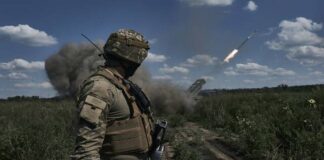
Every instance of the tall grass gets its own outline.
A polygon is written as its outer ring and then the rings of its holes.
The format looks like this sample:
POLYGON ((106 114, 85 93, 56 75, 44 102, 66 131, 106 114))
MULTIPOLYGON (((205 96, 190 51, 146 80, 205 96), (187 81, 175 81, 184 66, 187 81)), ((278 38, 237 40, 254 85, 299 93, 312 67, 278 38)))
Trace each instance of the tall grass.
POLYGON ((287 91, 277 92, 251 93, 228 93, 205 98, 196 106, 194 114, 191 116, 192 120, 198 121, 207 128, 216 130, 228 139, 230 143, 234 144, 243 152, 246 159, 323 159, 324 155, 324 90, 304 92, 291 92, 287 91), (311 99, 316 101, 309 101, 311 99))
POLYGON ((3 102, 0 103, 0 124, 1 128, 0 133, 0 160, 60 160, 69 159, 69 155, 73 147, 74 141, 74 130, 73 125, 75 118, 74 104, 70 101, 35 101, 3 102))
MULTIPOLYGON (((312 159, 310 160, 323 159, 324 155, 324 90, 310 91, 269 91, 225 93, 213 96, 203 98, 196 106, 193 113, 188 117, 191 121, 195 121, 210 129, 214 130, 226 137, 228 141, 236 146, 244 156, 245 159, 312 159), (314 98, 315 102, 307 101, 314 98)), ((74 103, 70 100, 26 100, 14 101, 0 101, 0 160, 62 160, 69 159, 69 156, 74 147, 76 115, 74 103)), ((173 116, 170 121, 177 122, 170 126, 181 126, 185 120, 183 117, 173 116)), ((181 151, 179 155, 188 155, 180 149, 175 151, 181 151)), ((191 159, 197 157, 190 154, 191 159)), ((182 146, 177 148, 186 148, 182 146)))

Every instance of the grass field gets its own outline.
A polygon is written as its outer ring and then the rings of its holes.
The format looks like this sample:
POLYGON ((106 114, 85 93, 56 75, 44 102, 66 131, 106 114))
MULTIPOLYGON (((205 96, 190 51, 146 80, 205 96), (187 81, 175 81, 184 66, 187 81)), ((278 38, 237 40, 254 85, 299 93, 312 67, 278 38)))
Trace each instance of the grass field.
POLYGON ((324 90, 321 89, 306 91, 289 91, 289 90, 260 92, 256 93, 252 92, 226 93, 204 98, 195 108, 195 113, 188 117, 193 121, 197 121, 205 127, 216 131, 224 136, 246 159, 303 159, 323 159, 324 155, 324 90))
POLYGON ((0 133, 0 160, 60 160, 69 159, 69 155, 73 148, 74 140, 74 126, 73 124, 75 119, 74 102, 65 100, 61 101, 22 100, 17 102, 13 101, 3 102, 0 103, 0 124, 1 128, 0 133))
MULTIPOLYGON (((291 91, 287 90, 277 91, 237 92, 228 92, 203 98, 195 107, 194 112, 184 115, 185 119, 174 115, 170 122, 182 122, 186 120, 195 121, 208 128, 217 132, 226 137, 227 141, 233 145, 241 154, 246 159, 323 159, 324 155, 324 89, 315 89, 317 90, 299 91, 291 91)), ((17 101, 13 100, 0 102, 0 160, 60 160, 69 159, 69 155, 73 149, 76 119, 74 102, 71 100, 21 100, 17 101)))

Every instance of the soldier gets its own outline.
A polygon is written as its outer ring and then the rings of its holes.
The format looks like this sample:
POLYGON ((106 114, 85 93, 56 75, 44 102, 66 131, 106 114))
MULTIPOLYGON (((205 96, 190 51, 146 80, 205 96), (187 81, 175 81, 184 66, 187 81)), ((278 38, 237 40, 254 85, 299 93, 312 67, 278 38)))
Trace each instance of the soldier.
POLYGON ((106 160, 128 160, 149 159, 148 153, 152 143, 153 125, 154 123, 150 109, 149 102, 144 94, 138 87, 128 80, 134 73, 146 57, 148 53, 149 47, 148 43, 141 34, 133 30, 121 29, 110 35, 104 47, 103 57, 105 58, 106 62, 104 66, 99 67, 97 71, 86 80, 84 82, 80 90, 78 97, 77 106, 80 114, 75 150, 72 156, 72 160, 97 160, 101 159, 106 160))

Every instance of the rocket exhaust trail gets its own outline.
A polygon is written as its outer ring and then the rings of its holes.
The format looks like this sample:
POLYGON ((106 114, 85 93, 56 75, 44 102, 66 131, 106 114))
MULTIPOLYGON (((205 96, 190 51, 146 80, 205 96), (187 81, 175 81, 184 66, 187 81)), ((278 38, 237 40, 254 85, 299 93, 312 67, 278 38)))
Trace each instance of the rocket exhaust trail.
POLYGON ((225 57, 224 62, 229 63, 229 61, 235 57, 239 51, 240 49, 241 48, 245 45, 247 41, 251 39, 256 33, 256 31, 255 31, 249 35, 238 47, 233 50, 225 57))

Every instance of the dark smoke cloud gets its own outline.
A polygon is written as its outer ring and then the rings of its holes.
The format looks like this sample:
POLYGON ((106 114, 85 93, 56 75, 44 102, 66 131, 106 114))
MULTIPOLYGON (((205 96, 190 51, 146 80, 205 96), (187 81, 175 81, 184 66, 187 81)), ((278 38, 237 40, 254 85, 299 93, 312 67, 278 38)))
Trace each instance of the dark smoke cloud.
MULTIPOLYGON (((54 87, 57 91, 59 95, 64 96, 75 96, 78 90, 81 83, 90 75, 95 72, 97 67, 104 64, 103 58, 98 56, 99 52, 91 45, 85 44, 68 44, 63 46, 59 51, 50 57, 45 61, 45 66, 48 77, 50 81, 54 87)), ((152 102, 152 105, 156 111, 161 112, 167 113, 184 112, 190 110, 193 102, 186 94, 182 89, 169 82, 157 81, 152 81, 151 75, 149 73, 145 68, 145 66, 141 66, 136 72, 135 74, 131 79, 141 87, 148 95, 152 102)), ((97 44, 101 47, 102 47, 102 44, 97 44)))
POLYGON ((77 91, 79 86, 85 78, 87 78, 94 70, 95 72, 96 67, 104 62, 98 55, 99 54, 94 47, 84 44, 76 45, 78 44, 67 44, 60 49, 58 53, 54 54, 45 61, 45 68, 49 79, 52 84, 61 96, 67 96, 69 95, 74 96, 77 91))

